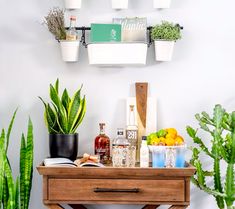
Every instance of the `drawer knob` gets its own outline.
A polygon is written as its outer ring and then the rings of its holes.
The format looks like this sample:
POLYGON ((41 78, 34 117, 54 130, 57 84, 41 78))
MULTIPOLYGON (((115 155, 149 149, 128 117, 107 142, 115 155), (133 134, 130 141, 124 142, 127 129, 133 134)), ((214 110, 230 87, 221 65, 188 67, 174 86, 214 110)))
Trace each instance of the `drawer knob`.
POLYGON ((127 189, 120 189, 106 188, 94 188, 94 192, 98 192, 96 193, 101 192, 118 192, 118 193, 122 192, 125 193, 123 192, 132 193, 138 193, 140 191, 139 188, 127 189))

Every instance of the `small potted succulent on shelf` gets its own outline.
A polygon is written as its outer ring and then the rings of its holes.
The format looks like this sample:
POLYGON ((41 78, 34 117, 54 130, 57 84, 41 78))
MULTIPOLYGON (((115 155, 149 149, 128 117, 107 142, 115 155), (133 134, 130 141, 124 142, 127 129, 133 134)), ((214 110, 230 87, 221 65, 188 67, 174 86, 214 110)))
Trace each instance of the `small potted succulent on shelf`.
POLYGON ((112 8, 115 9, 128 9, 128 0, 112 0, 112 8))
POLYGON ((65 2, 65 8, 68 9, 72 9, 70 10, 75 9, 80 9, 82 4, 82 0, 64 0, 65 2))
POLYGON ((154 8, 159 9, 161 9, 170 8, 171 0, 153 0, 154 2, 153 1, 154 7, 154 8))
POLYGON ((60 43, 62 57, 63 61, 68 62, 74 62, 78 61, 80 40, 79 42, 78 37, 75 26, 76 21, 76 17, 72 16, 70 18, 70 26, 68 30, 65 29, 64 16, 64 12, 63 10, 58 8, 53 8, 55 9, 50 10, 47 16, 45 16, 45 20, 44 22, 47 26, 49 31, 54 35, 56 40, 60 43))
POLYGON ((81 97, 81 91, 82 87, 76 91, 73 97, 71 99, 66 89, 65 88, 62 95, 60 98, 59 91, 59 81, 57 78, 55 85, 50 84, 50 93, 51 103, 47 103, 40 97, 39 97, 43 103, 45 108, 44 116, 46 125, 48 129, 49 135, 49 143, 50 155, 52 158, 59 157, 63 157, 68 158, 72 160, 76 160, 78 149, 78 133, 75 132, 83 120, 86 110, 86 103, 85 96, 81 97))
POLYGON ((155 26, 153 28, 151 31, 151 37, 154 41, 155 45, 155 52, 156 60, 159 61, 171 61, 174 48, 174 45, 177 40, 181 39, 181 28, 179 24, 169 23, 171 22, 166 21, 162 21, 162 23, 155 26))

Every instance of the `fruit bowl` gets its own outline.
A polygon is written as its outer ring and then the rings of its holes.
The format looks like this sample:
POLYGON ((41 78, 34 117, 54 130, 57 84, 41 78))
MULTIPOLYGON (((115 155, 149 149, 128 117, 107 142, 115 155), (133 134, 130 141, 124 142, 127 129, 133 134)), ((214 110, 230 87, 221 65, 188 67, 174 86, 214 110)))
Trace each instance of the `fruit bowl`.
POLYGON ((152 167, 156 168, 160 168, 167 167, 167 168, 172 167, 182 168, 185 167, 185 155, 187 148, 188 147, 184 144, 185 145, 175 146, 164 146, 148 145, 149 149, 152 154, 152 167))

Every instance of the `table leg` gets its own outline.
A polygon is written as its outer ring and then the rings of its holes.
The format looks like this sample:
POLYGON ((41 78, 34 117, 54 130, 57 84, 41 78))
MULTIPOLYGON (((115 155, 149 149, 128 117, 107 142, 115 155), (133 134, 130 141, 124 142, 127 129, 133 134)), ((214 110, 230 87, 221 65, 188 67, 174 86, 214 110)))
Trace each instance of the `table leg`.
POLYGON ((84 206, 79 204, 75 204, 71 205, 73 204, 68 205, 74 209, 88 209, 84 206))
POLYGON ((189 206, 186 205, 173 205, 168 209, 185 209, 189 206))
POLYGON ((141 209, 155 209, 159 207, 161 205, 146 205, 141 209))
POLYGON ((63 207, 57 204, 46 204, 45 206, 49 209, 65 209, 63 207))

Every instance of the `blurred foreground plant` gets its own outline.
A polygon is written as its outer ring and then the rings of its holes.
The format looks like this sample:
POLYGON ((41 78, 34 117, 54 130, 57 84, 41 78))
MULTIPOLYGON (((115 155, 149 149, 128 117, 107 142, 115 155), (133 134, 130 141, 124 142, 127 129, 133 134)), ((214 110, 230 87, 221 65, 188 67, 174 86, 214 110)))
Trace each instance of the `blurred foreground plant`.
POLYGON ((196 114, 195 116, 199 123, 200 129, 210 134, 211 138, 212 148, 210 149, 203 143, 207 140, 202 140, 197 134, 197 130, 196 130, 189 126, 187 127, 187 131, 189 135, 198 146, 193 148, 193 153, 191 161, 191 164, 197 168, 197 172, 193 178, 192 176, 192 181, 195 185, 209 194, 214 196, 217 202, 218 207, 221 209, 225 208, 230 209, 234 209, 235 207, 233 204, 235 200, 235 174, 234 170, 235 158, 235 112, 228 113, 223 109, 221 105, 216 105, 214 109, 213 116, 211 116, 205 112, 203 112, 200 114, 196 114), (209 171, 203 170, 202 162, 199 157, 202 153, 206 154, 213 162, 213 170, 209 171), (226 175, 224 183, 221 179, 220 168, 222 163, 226 163, 226 175), (206 183, 207 178, 213 178, 214 182, 214 187, 212 188, 208 187, 207 182, 206 183))
POLYGON ((28 124, 27 139, 23 133, 21 138, 20 159, 20 172, 15 181, 12 173, 11 166, 7 154, 10 136, 12 128, 15 118, 17 110, 15 111, 8 128, 7 133, 3 128, 0 137, 0 209, 28 209, 29 205, 30 195, 32 185, 33 165, 33 126, 31 121, 29 118, 28 124))

